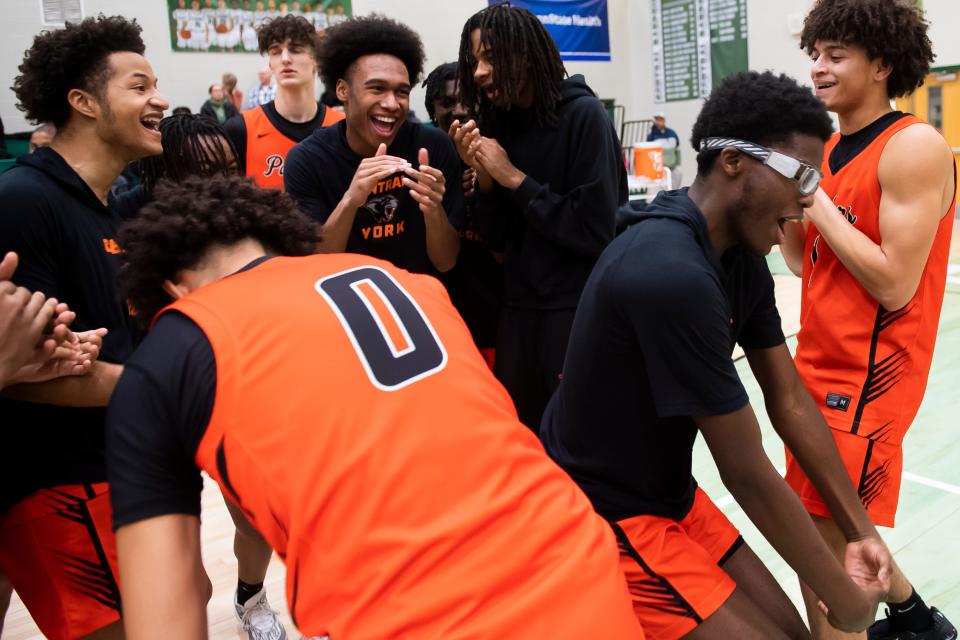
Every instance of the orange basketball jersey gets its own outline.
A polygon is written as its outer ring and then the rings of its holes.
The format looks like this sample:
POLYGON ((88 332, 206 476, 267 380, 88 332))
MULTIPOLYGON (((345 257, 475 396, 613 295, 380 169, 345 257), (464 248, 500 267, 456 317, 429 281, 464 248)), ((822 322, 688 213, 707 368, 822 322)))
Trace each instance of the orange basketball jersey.
MULTIPOLYGON (((908 304, 897 311, 883 308, 842 264, 812 223, 806 233, 802 275, 801 320, 795 363, 802 378, 832 428, 851 432, 875 440, 899 443, 920 407, 930 369, 943 297, 954 216, 943 215, 916 293, 908 304)), ((837 134, 826 144, 821 185, 847 220, 875 243, 880 244, 879 213, 881 194, 878 171, 882 151, 892 136, 906 127, 923 122, 913 116, 905 116, 894 122, 834 175, 829 167, 829 156, 841 137, 837 134)))
MULTIPOLYGON (((284 190, 283 173, 285 159, 289 151, 297 142, 287 137, 272 124, 261 106, 241 112, 246 126, 247 139, 245 164, 247 177, 252 177, 259 186, 284 190)), ((345 118, 344 114, 325 106, 321 106, 325 111, 320 127, 329 126, 345 118)))
POLYGON ((192 318, 209 338, 217 363, 216 400, 195 460, 241 508, 286 564, 288 606, 297 626, 306 636, 361 639, 410 638, 642 638, 628 595, 613 534, 571 479, 548 458, 533 433, 521 424, 504 388, 495 380, 439 281, 364 256, 340 254, 274 259, 200 289, 171 306, 192 318))

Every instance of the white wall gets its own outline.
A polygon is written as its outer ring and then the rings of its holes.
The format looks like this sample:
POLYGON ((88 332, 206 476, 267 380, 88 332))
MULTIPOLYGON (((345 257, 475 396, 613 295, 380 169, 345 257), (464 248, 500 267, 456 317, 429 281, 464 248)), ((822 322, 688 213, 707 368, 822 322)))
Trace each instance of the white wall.
MULTIPOLYGON (((670 127, 676 130, 682 141, 683 180, 688 186, 696 172, 695 154, 689 143, 690 132, 702 105, 702 100, 672 102, 654 105, 654 82, 650 65, 652 54, 650 38, 651 14, 649 0, 637 0, 630 3, 628 14, 629 30, 633 37, 632 59, 636 61, 631 70, 634 77, 634 87, 631 101, 627 103, 628 118, 648 118, 657 111, 665 112, 670 127)), ((788 19, 791 15, 798 15, 802 18, 813 4, 812 0, 748 0, 748 59, 751 70, 770 70, 787 74, 809 86, 809 59, 799 48, 799 36, 790 34, 788 19)), ((924 7, 930 26, 930 35, 937 58, 934 64, 940 66, 960 64, 960 38, 956 38, 956 26, 960 21, 960 3, 955 0, 924 0, 924 7)))
MULTIPOLYGON (((694 155, 686 141, 702 102, 698 100, 654 105, 650 36, 650 0, 607 0, 612 54, 612 62, 568 62, 569 73, 583 73, 598 95, 625 105, 628 119, 647 118, 656 111, 666 111, 669 125, 676 129, 684 143, 683 155, 685 183, 694 176, 694 155)), ((244 91, 257 82, 256 72, 264 62, 257 54, 175 53, 170 48, 166 0, 84 0, 85 15, 120 13, 137 19, 144 29, 147 56, 160 80, 160 87, 173 106, 184 104, 196 110, 206 98, 207 87, 228 70, 237 74, 244 91)), ((427 71, 442 62, 456 60, 461 29, 468 16, 487 5, 486 0, 353 0, 355 14, 378 12, 403 20, 422 35, 427 55, 427 71)), ((748 0, 748 52, 751 68, 785 72, 808 84, 808 61, 797 46, 798 38, 788 32, 787 19, 792 14, 804 15, 813 0, 748 0)), ((0 114, 9 133, 30 128, 16 107, 11 87, 19 64, 34 35, 41 30, 39 0, 0 0, 0 114)), ((960 4, 955 0, 924 0, 938 65, 960 64, 960 38, 955 37, 956 24, 960 23, 960 4)), ((422 89, 416 88, 410 102, 417 114, 425 118, 422 89)))
MULTIPOLYGON (((158 77, 161 90, 172 106, 185 105, 196 111, 207 97, 207 88, 229 70, 239 77, 239 87, 245 92, 257 82, 256 72, 264 62, 257 54, 171 52, 166 0, 84 0, 85 16, 121 14, 136 19, 142 25, 147 57, 158 77)), ((353 0, 354 12, 359 15, 371 12, 380 12, 405 22, 422 36, 427 56, 426 72, 440 63, 457 60, 461 28, 469 16, 487 5, 486 0, 353 0)), ((15 97, 10 89, 25 50, 30 46, 33 36, 41 30, 39 0, 2 0, 0 8, 3 17, 0 26, 0 113, 7 132, 23 131, 31 128, 15 105, 15 97)), ((612 63, 574 62, 568 64, 569 73, 582 73, 601 97, 612 97, 622 104, 629 103, 632 95, 632 78, 630 72, 634 59, 627 10, 637 0, 609 0, 609 13, 613 59, 612 63)), ((423 90, 417 87, 411 98, 411 106, 421 118, 426 118, 423 90)))

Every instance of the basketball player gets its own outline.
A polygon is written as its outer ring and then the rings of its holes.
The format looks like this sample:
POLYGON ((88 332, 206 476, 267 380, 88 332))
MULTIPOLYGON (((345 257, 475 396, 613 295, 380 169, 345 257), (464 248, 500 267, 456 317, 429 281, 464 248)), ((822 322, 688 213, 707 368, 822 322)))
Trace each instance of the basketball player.
POLYGON ((712 91, 693 128, 692 142, 698 150, 698 175, 692 187, 660 194, 601 256, 585 287, 575 319, 559 388, 547 409, 540 434, 549 454, 574 477, 615 531, 638 619, 650 637, 666 640, 728 638, 774 639, 810 637, 799 615, 772 576, 690 474, 696 433, 702 433, 728 490, 780 555, 815 589, 836 624, 852 631, 867 628, 888 585, 892 560, 848 482, 827 428, 793 368, 774 300, 773 281, 763 256, 781 240, 784 220, 800 217, 816 188, 823 145, 833 129, 820 101, 789 77, 751 72, 733 75, 712 91), (849 578, 818 534, 803 507, 763 452, 759 426, 730 356, 736 343, 742 346, 761 387, 773 426, 811 475, 844 530, 849 578))
POLYGON ((89 374, 5 389, 3 394, 17 397, 0 401, 0 410, 5 420, 0 503, 0 572, 8 576, 46 638, 119 637, 120 596, 115 576, 115 543, 112 535, 103 444, 105 407, 127 356, 133 351, 136 332, 115 283, 121 253, 115 237, 120 217, 107 206, 109 188, 129 162, 161 152, 158 124, 169 105, 158 92, 152 69, 143 56, 144 49, 139 26, 123 18, 101 16, 37 35, 21 64, 14 86, 19 106, 30 120, 53 123, 58 130, 50 147, 36 150, 0 177, 0 254, 14 249, 21 260, 13 279, 16 284, 68 303, 77 314, 73 326, 80 331, 107 328, 100 357, 89 374))
MULTIPOLYGON (((464 191, 464 214, 461 225, 457 228, 460 238, 460 250, 455 268, 444 274, 443 281, 451 296, 451 300, 464 319, 478 348, 492 367, 495 360, 497 322, 503 293, 503 267, 491 250, 486 229, 482 229, 474 210, 475 170, 463 164, 462 183, 464 191)), ((439 65, 428 76, 424 83, 426 91, 425 106, 432 123, 442 131, 449 131, 454 120, 467 121, 469 114, 459 98, 458 76, 458 63, 452 62, 439 65)))
POLYGON ((531 12, 505 3, 489 7, 473 15, 463 27, 460 49, 460 89, 466 108, 477 114, 479 124, 454 122, 454 133, 464 161, 477 170, 479 190, 476 208, 477 216, 486 226, 506 229, 504 250, 505 290, 497 337, 495 373, 511 394, 523 422, 536 432, 544 409, 558 383, 573 316, 582 289, 598 256, 614 236, 614 215, 618 205, 627 201, 626 175, 618 138, 602 105, 580 75, 568 78, 554 40, 531 12))
MULTIPOLYGON (((784 253, 795 273, 802 276, 801 323, 795 360, 798 371, 831 429, 850 477, 875 525, 894 526, 903 466, 902 440, 919 409, 929 373, 944 291, 956 192, 955 169, 950 148, 938 131, 915 116, 891 110, 890 99, 910 94, 923 83, 933 58, 925 21, 914 3, 884 0, 820 0, 806 18, 800 46, 814 59, 811 74, 817 95, 839 119, 840 131, 827 143, 822 186, 803 223, 793 224, 784 253)), ((867 635, 873 640, 956 639, 956 630, 937 609, 928 608, 899 571, 894 577, 888 620, 878 622, 867 635)), ((787 477, 837 556, 843 552, 843 536, 817 492, 793 459, 788 456, 787 477)), ((819 623, 812 626, 817 640, 850 637, 819 623)), ((809 612, 817 603, 806 585, 803 593, 809 612)))
POLYGON ((125 372, 112 401, 109 420, 110 473, 119 548, 126 630, 131 639, 160 637, 154 619, 167 620, 162 636, 188 640, 206 637, 205 586, 201 577, 199 524, 200 468, 210 474, 285 561, 290 615, 305 636, 340 638, 642 638, 617 563, 614 537, 566 475, 548 460, 535 438, 519 424, 508 397, 487 368, 439 282, 364 256, 339 254, 289 258, 314 253, 317 229, 282 192, 259 189, 241 178, 206 178, 158 187, 156 199, 121 234, 126 263, 121 279, 124 293, 146 318, 176 299, 159 317, 125 372))
POLYGON ((191 35, 188 26, 189 12, 186 7, 186 0, 178 0, 178 7, 172 11, 171 18, 174 25, 176 36, 176 47, 179 51, 188 48, 191 35))
MULTIPOLYGON (((134 217, 146 203, 154 198, 157 185, 163 180, 180 183, 191 177, 233 176, 240 175, 236 152, 221 126, 209 118, 190 114, 165 118, 160 123, 163 148, 163 155, 146 158, 140 162, 142 184, 119 197, 114 207, 126 220, 134 217)), ((272 554, 271 548, 247 522, 244 515, 227 499, 226 503, 235 524, 234 550, 238 566, 238 582, 234 597, 234 609, 241 624, 251 640, 280 640, 286 637, 286 632, 276 611, 270 607, 263 584, 272 554)), ((151 317, 141 317, 145 329, 149 326, 151 317)))
POLYGON ((344 118, 342 114, 319 103, 316 98, 317 66, 314 47, 315 33, 309 22, 301 16, 285 15, 266 22, 258 31, 259 51, 268 56, 269 69, 276 79, 276 97, 272 101, 244 112, 226 122, 225 127, 238 153, 242 170, 262 187, 283 189, 284 164, 289 150, 320 127, 328 126, 344 118))
POLYGON ((461 169, 456 151, 446 133, 408 120, 410 90, 422 73, 425 55, 420 37, 407 26, 382 16, 373 15, 346 21, 328 29, 318 46, 319 69, 325 86, 336 88, 336 96, 344 105, 346 120, 315 132, 290 152, 284 177, 286 187, 303 211, 320 223, 324 239, 320 251, 361 253, 386 260, 412 272, 438 274, 453 268, 460 247, 456 226, 462 215, 461 169))

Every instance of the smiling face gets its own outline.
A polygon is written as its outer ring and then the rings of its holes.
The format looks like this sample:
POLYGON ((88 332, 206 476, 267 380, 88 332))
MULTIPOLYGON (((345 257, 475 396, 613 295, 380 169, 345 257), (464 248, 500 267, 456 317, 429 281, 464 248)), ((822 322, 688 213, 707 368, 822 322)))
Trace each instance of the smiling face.
POLYGON ((890 68, 884 66, 880 60, 869 60, 865 48, 852 44, 846 44, 835 41, 816 41, 812 55, 813 65, 811 69, 811 77, 817 97, 821 99, 829 111, 841 114, 853 111, 863 102, 865 96, 878 92, 886 97, 886 80, 889 74, 890 68))
POLYGON ((391 145, 408 113, 411 87, 407 68, 399 58, 386 54, 374 54, 360 57, 349 68, 344 79, 338 80, 336 87, 337 97, 344 103, 348 143, 355 152, 364 157, 371 156, 382 142, 391 145))
POLYGON ((473 75, 475 83, 480 90, 495 106, 502 107, 508 106, 505 97, 494 87, 494 71, 487 48, 483 43, 480 29, 474 29, 471 34, 471 49, 475 65, 473 75))
POLYGON ((278 88, 292 88, 314 83, 317 72, 317 65, 312 47, 305 44, 292 42, 288 39, 282 43, 273 43, 267 48, 268 67, 277 80, 278 88))
POLYGON ((433 101, 434 119, 438 127, 444 131, 449 131, 451 125, 454 119, 458 119, 464 123, 469 117, 468 111, 460 101, 458 87, 456 81, 452 80, 448 80, 445 82, 443 94, 438 98, 433 101))
POLYGON ((96 101, 100 107, 100 115, 97 119, 96 128, 98 135, 112 146, 120 157, 130 161, 162 152, 159 124, 165 110, 169 109, 169 104, 158 91, 157 82, 150 65, 142 55, 131 52, 117 52, 108 56, 108 77, 96 101))
MULTIPOLYGON (((796 182, 785 177, 770 167, 755 159, 740 153, 738 161, 743 163, 740 185, 741 192, 730 210, 729 217, 737 242, 749 251, 757 255, 767 255, 773 246, 784 242, 783 226, 786 222, 802 219, 803 209, 812 205, 814 196, 801 196, 796 182)), ((786 142, 769 146, 774 150, 815 167, 821 167, 824 144, 819 138, 804 134, 794 134, 786 142)), ((716 161, 722 164, 724 156, 716 161)))

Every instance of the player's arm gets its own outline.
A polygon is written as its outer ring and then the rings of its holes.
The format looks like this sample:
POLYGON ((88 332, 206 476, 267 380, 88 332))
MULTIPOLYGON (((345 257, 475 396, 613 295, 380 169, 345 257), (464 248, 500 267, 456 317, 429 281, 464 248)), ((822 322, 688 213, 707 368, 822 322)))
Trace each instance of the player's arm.
POLYGON ((784 241, 780 246, 780 250, 787 266, 794 275, 798 277, 802 276, 803 254, 805 243, 805 238, 809 222, 805 219, 800 221, 792 221, 788 222, 783 225, 784 237, 784 241))
POLYGON ((848 540, 854 541, 878 534, 865 510, 841 460, 838 450, 821 413, 800 378, 786 344, 766 349, 744 349, 750 366, 761 387, 768 415, 776 431, 821 495, 833 518, 848 540))
POLYGON ((419 168, 407 168, 404 183, 410 190, 410 195, 418 205, 424 217, 426 252, 434 268, 441 273, 450 270, 455 265, 460 246, 459 235, 449 220, 450 207, 462 208, 461 186, 458 174, 459 166, 454 155, 443 157, 435 152, 436 166, 431 166, 431 159, 427 148, 421 148, 418 152, 419 168))
POLYGON ((164 640, 171 638, 190 640, 205 640, 207 636, 206 603, 209 598, 209 582, 201 564, 199 518, 193 515, 172 514, 152 518, 121 527, 116 532, 119 571, 123 592, 123 619, 126 636, 129 640, 164 640))
POLYGON ((108 405, 112 393, 123 371, 122 365, 100 361, 92 362, 89 373, 83 375, 64 377, 40 383, 17 384, 3 389, 2 396, 21 401, 73 407, 103 407, 108 405))
POLYGON ((201 565, 199 527, 201 480, 194 458, 212 412, 216 383, 216 365, 211 346, 197 326, 179 314, 169 313, 162 316, 129 361, 106 414, 106 457, 124 607, 124 621, 128 638, 206 638, 205 606, 209 598, 209 586, 201 565))
POLYGON ((759 425, 751 407, 747 404, 734 412, 722 415, 697 417, 696 421, 715 460, 724 484, 760 531, 776 550, 821 599, 830 611, 831 624, 839 629, 851 632, 861 631, 873 622, 878 604, 887 593, 879 591, 869 593, 861 589, 848 577, 823 540, 798 498, 776 471, 763 450, 759 425))
POLYGON ((848 222, 826 194, 819 189, 813 206, 807 210, 807 215, 841 262, 875 300, 889 310, 900 309, 911 300, 916 291, 933 243, 937 227, 946 210, 944 196, 954 179, 952 155, 939 133, 929 125, 909 126, 893 136, 884 149, 879 165, 878 176, 882 192, 879 213, 879 229, 882 242, 878 245, 848 222))

